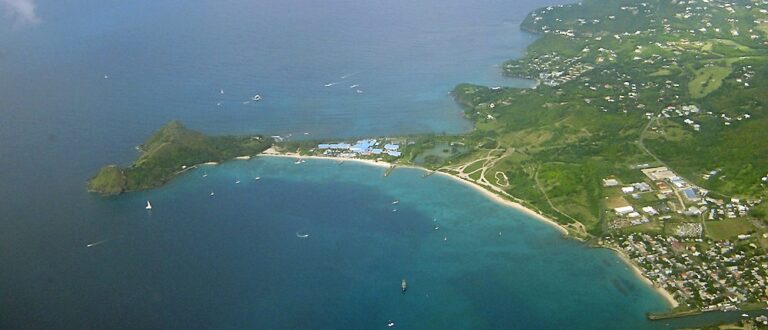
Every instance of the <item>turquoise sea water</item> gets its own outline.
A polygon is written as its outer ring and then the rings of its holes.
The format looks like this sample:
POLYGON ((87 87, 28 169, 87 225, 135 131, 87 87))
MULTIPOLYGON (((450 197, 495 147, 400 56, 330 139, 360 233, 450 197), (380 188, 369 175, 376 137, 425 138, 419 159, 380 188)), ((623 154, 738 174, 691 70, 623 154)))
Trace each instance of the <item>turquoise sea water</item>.
MULTIPOLYGON (((132 306, 123 317, 141 326, 194 327, 201 324, 225 328, 379 328, 391 319, 401 328, 614 328, 617 321, 632 329, 646 326, 644 312, 664 308, 663 301, 637 279, 610 251, 583 248, 575 241, 563 238, 549 226, 493 202, 468 187, 441 176, 423 177, 423 171, 403 168, 384 178, 382 168, 330 161, 311 160, 297 166, 292 159, 260 158, 250 161, 236 161, 213 168, 201 168, 158 190, 117 198, 99 206, 115 212, 115 218, 91 224, 109 231, 84 234, 74 264, 81 265, 67 281, 79 282, 95 273, 104 285, 89 285, 73 295, 94 297, 76 304, 86 310, 102 311, 115 297, 140 300, 139 308, 132 306), (400 280, 406 278, 410 287, 404 295, 400 291, 400 280), (145 199, 154 202, 151 213, 143 209, 145 199), (85 243, 107 240, 92 248, 81 248, 85 243)), ((103 310, 105 319, 95 318, 108 324, 114 314, 103 310)))
POLYGON ((309 161, 298 166, 285 159, 260 159, 230 163, 189 173, 160 189, 104 199, 84 192, 85 181, 105 162, 129 163, 136 155, 134 147, 168 119, 180 119, 193 128, 212 133, 257 133, 328 138, 430 132, 460 133, 471 127, 447 93, 459 81, 524 86, 526 82, 501 78, 497 64, 519 54, 535 37, 519 32, 518 25, 528 11, 552 3, 547 0, 513 1, 327 1, 322 6, 299 1, 37 1, 38 25, 15 24, 11 15, 0 16, 0 202, 0 328, 378 328, 391 318, 399 328, 617 328, 667 327, 644 320, 644 312, 665 309, 664 302, 640 281, 609 251, 585 248, 542 223, 494 203, 465 186, 436 175, 423 180, 419 171, 402 169, 383 179, 381 169, 348 163, 309 161), (257 93, 265 98, 258 104, 242 104, 257 93), (405 296, 398 291, 402 277, 410 283, 405 296), (148 199, 156 206, 150 213, 143 209, 148 199))

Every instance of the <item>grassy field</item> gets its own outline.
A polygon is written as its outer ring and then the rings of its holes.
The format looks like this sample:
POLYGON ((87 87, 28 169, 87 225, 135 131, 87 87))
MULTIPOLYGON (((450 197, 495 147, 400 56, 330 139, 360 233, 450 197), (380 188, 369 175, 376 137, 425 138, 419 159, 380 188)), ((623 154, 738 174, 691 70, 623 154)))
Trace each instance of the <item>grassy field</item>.
POLYGON ((731 74, 732 70, 731 66, 717 66, 714 65, 694 71, 694 77, 688 84, 689 92, 692 98, 697 99, 701 98, 720 88, 722 85, 722 80, 731 74))
POLYGON ((747 233, 756 229, 750 222, 743 219, 728 219, 730 220, 714 221, 709 221, 705 222, 707 235, 712 238, 718 240, 734 240, 738 235, 747 233))

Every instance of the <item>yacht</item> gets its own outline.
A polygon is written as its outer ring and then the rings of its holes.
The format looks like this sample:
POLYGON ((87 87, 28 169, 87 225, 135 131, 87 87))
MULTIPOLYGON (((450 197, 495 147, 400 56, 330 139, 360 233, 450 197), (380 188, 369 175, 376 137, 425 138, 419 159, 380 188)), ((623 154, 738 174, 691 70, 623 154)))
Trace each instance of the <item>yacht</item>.
POLYGON ((150 201, 147 201, 145 209, 147 210, 151 210, 152 209, 152 205, 151 205, 150 201))

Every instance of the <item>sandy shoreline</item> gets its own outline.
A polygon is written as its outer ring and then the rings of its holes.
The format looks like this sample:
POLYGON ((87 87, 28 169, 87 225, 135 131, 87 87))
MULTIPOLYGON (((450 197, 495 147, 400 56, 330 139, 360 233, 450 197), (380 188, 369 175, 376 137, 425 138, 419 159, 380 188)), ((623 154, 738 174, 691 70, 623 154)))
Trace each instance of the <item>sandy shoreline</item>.
POLYGON ((264 157, 262 156, 273 157, 287 158, 298 159, 309 159, 330 160, 338 162, 348 162, 346 161, 361 163, 373 166, 379 167, 388 168, 392 166, 392 164, 387 162, 370 160, 364 159, 348 158, 332 157, 314 156, 310 156, 300 155, 296 153, 278 153, 271 148, 256 156, 259 157, 264 157))
MULTIPOLYGON (((560 231, 564 235, 568 235, 567 229, 553 220, 546 217, 516 202, 507 199, 497 194, 474 182, 469 181, 453 174, 437 171, 432 172, 434 173, 449 178, 472 188, 491 200, 507 207, 513 208, 529 216, 545 223, 560 231)), ((303 156, 296 153, 280 153, 271 148, 256 156, 277 157, 299 159, 316 159, 330 161, 347 161, 385 168, 390 168, 393 166, 416 169, 431 172, 421 167, 409 165, 398 165, 382 161, 378 161, 365 159, 343 158, 318 156, 303 156)), ((610 247, 605 247, 610 249, 616 253, 624 263, 630 267, 638 278, 639 278, 667 301, 672 308, 676 308, 679 304, 668 291, 661 287, 656 287, 651 280, 644 276, 640 268, 633 262, 621 251, 610 247)))
MULTIPOLYGON (((557 223, 553 220, 546 217, 516 202, 504 198, 495 193, 492 192, 478 184, 448 173, 436 171, 435 174, 441 175, 457 181, 474 189, 488 198, 507 207, 513 208, 529 216, 545 223, 560 231, 564 236, 569 234, 566 228, 557 223)), ((423 170, 422 168, 418 168, 423 170)))
POLYGON ((605 247, 613 251, 620 257, 622 261, 630 267, 636 275, 640 278, 666 300, 671 307, 674 308, 679 306, 679 304, 669 292, 664 288, 655 286, 652 281, 643 275, 641 269, 630 259, 621 251, 615 248, 609 247, 605 247))
MULTIPOLYGON (((513 208, 551 226, 559 231, 564 235, 568 235, 567 229, 554 221, 518 203, 506 199, 478 184, 448 173, 437 171, 432 173, 443 176, 461 183, 477 191, 493 201, 508 207, 513 208)), ((393 164, 388 162, 363 159, 314 156, 304 156, 294 153, 280 153, 271 148, 257 156, 280 157, 298 159, 314 159, 340 161, 349 161, 385 168, 389 168, 393 166, 405 168, 411 168, 429 172, 431 171, 418 166, 393 164)))

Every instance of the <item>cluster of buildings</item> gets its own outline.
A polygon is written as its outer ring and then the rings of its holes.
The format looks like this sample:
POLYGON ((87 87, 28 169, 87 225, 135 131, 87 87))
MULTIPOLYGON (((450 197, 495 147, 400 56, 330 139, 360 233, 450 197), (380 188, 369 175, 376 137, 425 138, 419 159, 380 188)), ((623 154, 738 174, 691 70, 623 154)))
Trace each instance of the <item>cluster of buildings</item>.
MULTIPOLYGON (((686 105, 678 106, 670 105, 663 109, 662 110, 658 117, 671 118, 683 118, 683 123, 693 128, 694 131, 700 131, 702 126, 691 118, 693 116, 699 116, 696 118, 711 118, 721 120, 725 126, 730 126, 735 121, 742 121, 750 119, 751 115, 747 113, 740 114, 735 116, 722 113, 718 115, 711 111, 703 112, 695 105, 686 105)), ((647 118, 653 117, 653 113, 646 113, 647 118)), ((653 130, 657 129, 655 126, 653 130)))
MULTIPOLYGON (((720 0, 683 0, 671 3, 680 9, 675 14, 675 20, 664 18, 659 24, 665 34, 687 34, 693 36, 699 36, 744 37, 754 41, 762 39, 759 29, 751 28, 744 29, 738 17, 735 7, 740 5, 734 1, 720 0)), ((564 6, 550 6, 532 14, 533 22, 538 30, 544 33, 560 35, 569 38, 575 37, 581 33, 572 29, 554 27, 543 24, 545 18, 552 10, 564 6)), ((654 15, 656 10, 661 10, 656 6, 642 1, 635 6, 621 6, 621 10, 626 12, 630 17, 645 16, 655 23, 654 15)), ((601 18, 593 17, 589 18, 578 18, 574 21, 580 26, 601 24, 601 18)), ((765 2, 755 1, 745 7, 749 9, 754 9, 761 14, 768 12, 765 2)), ((562 19, 547 20, 553 25, 561 25, 562 19)), ((615 15, 605 16, 605 20, 618 20, 615 15)), ((754 24, 762 24, 766 20, 757 19, 754 24)), ((613 36, 621 41, 621 35, 617 34, 613 36)), ((654 28, 647 32, 656 32, 654 28)), ((635 31, 636 34, 642 31, 635 31)))
POLYGON ((645 276, 652 280, 654 284, 668 290, 677 300, 704 311, 721 310, 726 311, 738 309, 738 305, 744 303, 768 302, 768 290, 765 285, 768 280, 768 256, 753 243, 747 240, 741 240, 737 242, 694 239, 680 239, 670 236, 639 234, 604 239, 604 244, 620 249, 639 266, 645 276))
POLYGON ((583 62, 580 56, 569 58, 563 58, 559 55, 551 52, 526 61, 526 67, 521 69, 520 62, 510 63, 505 66, 505 71, 520 74, 529 78, 536 78, 545 85, 550 86, 557 86, 571 81, 579 77, 583 74, 593 69, 593 66, 583 62), (531 74, 535 72, 537 75, 531 74))
MULTIPOLYGON (((735 198, 728 200, 711 198, 707 190, 690 183, 666 167, 657 167, 640 169, 652 183, 639 182, 623 185, 616 179, 610 178, 603 180, 603 186, 608 188, 613 187, 620 189, 627 204, 614 207, 613 211, 615 217, 608 227, 615 229, 647 223, 655 219, 662 221, 671 219, 675 217, 693 217, 696 221, 700 219, 713 220, 722 220, 728 218, 746 217, 751 207, 757 206, 762 200, 743 200, 735 198), (640 201, 643 194, 651 194, 654 201, 649 204, 648 197, 644 199, 645 203, 640 201)), ((688 226, 683 226, 677 229, 677 235, 685 237, 701 237, 702 229, 700 225, 695 224, 688 226)), ((717 170, 710 172, 706 175, 717 175, 717 170)))
POLYGON ((317 149, 322 151, 323 155, 346 158, 355 158, 361 156, 369 156, 388 155, 394 157, 401 157, 400 145, 395 143, 373 139, 357 140, 354 144, 344 142, 340 143, 322 144, 317 145, 317 149))
MULTIPOLYGON (((644 30, 628 31, 607 35, 596 33, 592 27, 577 28, 579 26, 598 25, 608 21, 620 21, 621 17, 610 16, 602 17, 581 17, 574 21, 558 18, 557 9, 574 5, 549 6, 531 14, 534 29, 547 34, 561 35, 568 39, 576 38, 591 39, 597 42, 612 37, 620 43, 625 39, 640 36, 641 40, 650 40, 648 44, 636 44, 634 60, 641 61, 658 70, 655 74, 663 76, 680 68, 677 58, 688 52, 698 55, 712 51, 713 43, 731 47, 730 39, 734 39, 736 43, 746 42, 734 36, 733 31, 721 31, 717 26, 731 26, 738 32, 739 17, 746 15, 744 11, 734 12, 735 8, 745 7, 753 13, 768 11, 768 5, 764 0, 746 5, 724 0, 682 0, 669 5, 673 7, 664 8, 644 2, 629 6, 622 6, 621 10, 632 16, 646 16, 651 24, 644 30), (658 42, 654 36, 662 32, 680 36, 679 40, 658 42), (663 18, 657 23, 656 18, 662 10, 676 12, 676 19, 663 18), (694 25, 702 28, 691 29, 694 25)), ((558 86, 579 78, 604 61, 616 61, 619 55, 613 50, 601 47, 594 49, 588 46, 584 48, 578 56, 564 57, 554 53, 539 55, 524 62, 516 61, 505 65, 506 72, 538 80, 547 86, 558 86)), ((585 103, 594 105, 604 112, 615 110, 626 112, 634 108, 645 109, 646 105, 638 102, 640 89, 663 87, 653 82, 635 83, 632 77, 614 77, 628 86, 609 86, 605 84, 590 85, 589 79, 582 79, 591 91, 605 90, 605 94, 597 98, 589 97, 584 99, 585 103), (620 104, 618 108, 610 103, 620 104)), ((663 117, 683 117, 684 124, 697 132, 703 127, 696 117, 687 117, 698 113, 696 105, 684 105, 664 110, 663 117), (690 107, 690 111, 681 108, 690 107)), ((667 80, 665 88, 661 88, 659 102, 673 103, 685 94, 678 82, 667 80)), ((722 119, 724 126, 730 126, 732 122, 749 119, 749 114, 730 115, 707 112, 708 117, 722 119)), ((738 69, 737 83, 749 87, 748 81, 756 74, 750 65, 738 69)), ((762 36, 768 32, 755 28, 747 29, 751 39, 768 39, 762 36)), ((756 19, 753 26, 768 24, 768 19, 756 19)), ((649 111, 648 116, 657 115, 649 111)), ((716 64, 706 63, 711 66, 716 64)))

